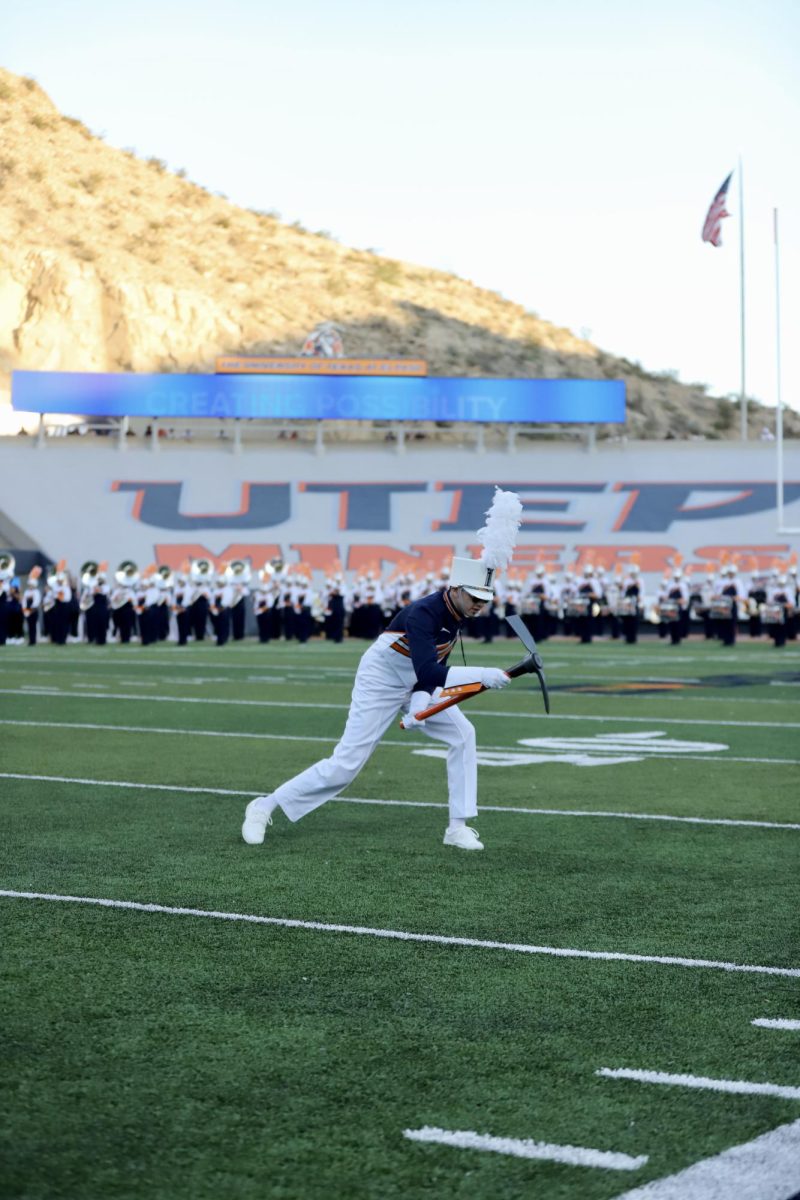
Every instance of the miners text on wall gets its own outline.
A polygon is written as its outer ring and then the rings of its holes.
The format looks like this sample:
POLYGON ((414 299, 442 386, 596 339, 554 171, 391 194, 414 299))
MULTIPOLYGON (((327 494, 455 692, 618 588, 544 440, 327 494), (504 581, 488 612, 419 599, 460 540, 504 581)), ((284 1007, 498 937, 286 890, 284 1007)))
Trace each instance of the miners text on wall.
MULTIPOLYGON (((600 563, 608 570, 635 560, 643 572, 660 574, 677 561, 701 570, 731 558, 747 570, 765 567, 796 549, 798 539, 778 531, 773 447, 766 445, 640 444, 588 452, 579 447, 547 445, 512 455, 429 449, 404 455, 344 448, 321 456, 295 449, 242 454, 178 449, 157 455, 138 449, 123 453, 104 445, 58 446, 40 453, 18 443, 0 446, 0 509, 52 558, 153 561, 178 567, 185 558, 248 559, 257 567, 276 555, 323 572, 338 562, 345 570, 437 570, 452 554, 479 553, 474 539, 497 485, 520 494, 524 515, 514 564, 524 571, 543 561, 555 572, 600 563)), ((784 498, 786 527, 800 527, 800 454, 789 449, 784 498)))

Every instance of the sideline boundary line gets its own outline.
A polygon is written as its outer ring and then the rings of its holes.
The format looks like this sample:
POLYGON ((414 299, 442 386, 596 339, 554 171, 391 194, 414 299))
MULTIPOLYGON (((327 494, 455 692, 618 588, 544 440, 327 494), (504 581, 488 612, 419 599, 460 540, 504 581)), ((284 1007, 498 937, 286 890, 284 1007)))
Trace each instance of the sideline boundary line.
POLYGON ((533 955, 608 961, 618 961, 721 970, 727 972, 800 978, 800 968, 738 963, 667 955, 648 955, 625 952, 602 951, 487 940, 474 938, 420 933, 372 927, 173 906, 114 899, 0 889, 0 897, 80 904, 148 913, 216 919, 329 933, 341 933, 385 939, 457 947, 494 950, 533 955))
MULTIPOLYGON (((750 819, 712 818, 664 814, 640 814, 621 811, 586 810, 569 810, 507 806, 480 805, 480 812, 494 812, 554 816, 614 818, 636 820, 647 820, 705 825, 736 826, 775 829, 800 830, 800 823, 759 821, 750 819)), ((0 778, 105 787, 211 795, 251 797, 260 793, 252 791, 125 781, 115 781, 70 777, 62 777, 6 772, 0 772, 0 778)), ((331 802, 371 806, 412 807, 446 809, 447 803, 336 796, 331 802)))

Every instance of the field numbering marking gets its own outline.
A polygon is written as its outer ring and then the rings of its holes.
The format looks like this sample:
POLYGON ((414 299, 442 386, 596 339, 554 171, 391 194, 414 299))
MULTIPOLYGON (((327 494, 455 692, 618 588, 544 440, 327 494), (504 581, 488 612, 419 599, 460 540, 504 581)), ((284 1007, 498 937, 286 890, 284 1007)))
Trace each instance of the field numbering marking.
POLYGON ((621 1153, 521 1139, 478 1134, 473 1131, 446 1130, 439 1128, 426 1126, 415 1130, 407 1129, 402 1132, 405 1138, 417 1142, 450 1146, 461 1149, 488 1151, 520 1158, 549 1161, 568 1165, 601 1168, 616 1170, 637 1170, 648 1162, 648 1156, 634 1157, 621 1153))
POLYGON ((687 1074, 675 1074, 648 1070, 600 1068, 594 1074, 607 1078, 629 1080, 646 1083, 739 1094, 767 1095, 785 1099, 800 1100, 800 1087, 750 1081, 718 1079, 687 1074))
POLYGON ((755 1026, 766 1028, 794 1031, 800 1031, 800 1020, 791 1019, 767 1018, 757 1018, 752 1020, 751 1024, 755 1026))
MULTIPOLYGON (((668 955, 647 955, 628 952, 603 951, 486 940, 467 937, 413 932, 298 919, 164 905, 134 901, 4 889, 0 889, 0 897, 80 904, 142 912, 215 919, 321 932, 340 933, 419 943, 492 950, 533 955, 606 961, 617 961, 722 970, 727 972, 760 974, 800 978, 800 967, 745 964, 668 955)), ((665 1077, 672 1082, 690 1077, 665 1077)), ((634 1076, 653 1072, 633 1072, 634 1076)), ((601 1069, 597 1074, 607 1073, 608 1069, 601 1069)))

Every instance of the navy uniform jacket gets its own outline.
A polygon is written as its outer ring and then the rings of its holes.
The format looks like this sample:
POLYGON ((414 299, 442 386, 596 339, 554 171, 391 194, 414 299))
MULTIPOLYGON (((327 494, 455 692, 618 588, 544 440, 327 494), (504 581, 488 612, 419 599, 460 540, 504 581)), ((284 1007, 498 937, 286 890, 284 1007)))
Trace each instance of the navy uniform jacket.
POLYGON ((417 679, 417 689, 432 693, 436 687, 444 687, 447 675, 447 661, 463 621, 449 599, 450 588, 420 598, 401 609, 392 620, 383 636, 399 634, 393 641, 394 648, 400 653, 411 658, 417 679))

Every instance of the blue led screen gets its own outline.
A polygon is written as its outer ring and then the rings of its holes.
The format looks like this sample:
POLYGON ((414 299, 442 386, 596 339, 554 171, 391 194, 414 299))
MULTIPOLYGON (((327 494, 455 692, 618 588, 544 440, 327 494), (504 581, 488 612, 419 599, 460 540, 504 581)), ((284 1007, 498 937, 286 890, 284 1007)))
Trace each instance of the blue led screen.
POLYGON ((510 422, 619 423, 625 422, 625 385, 622 381, 459 378, 422 377, 408 378, 170 374, 114 374, 14 371, 12 378, 12 406, 16 411, 93 416, 137 416, 151 418, 236 418, 510 422))

